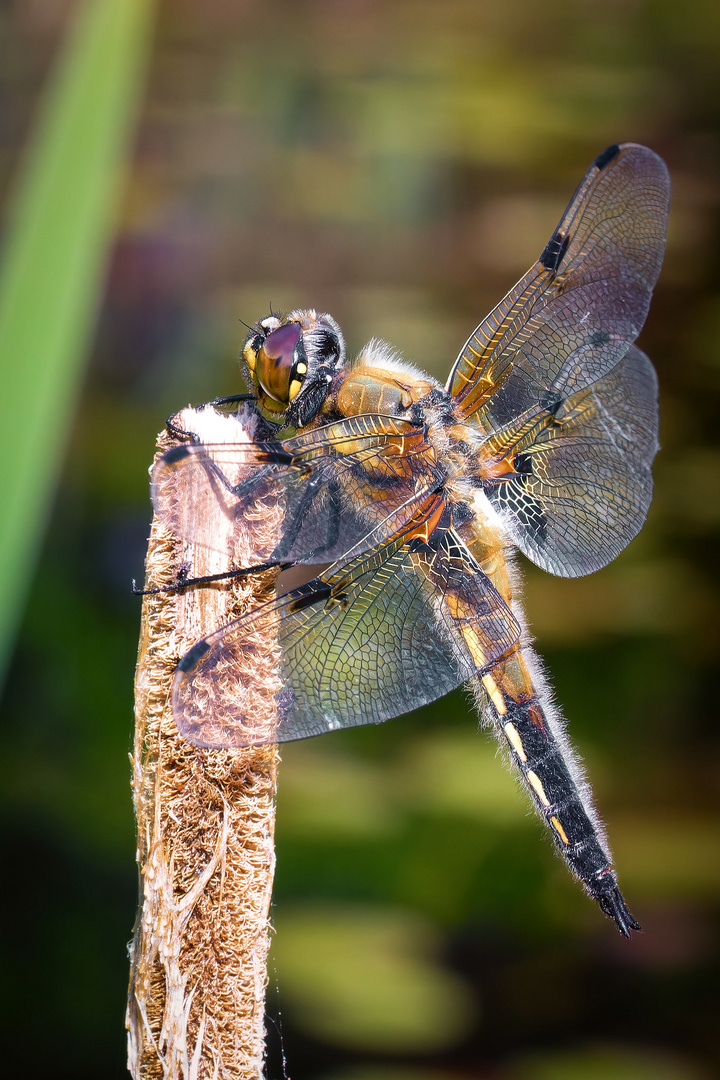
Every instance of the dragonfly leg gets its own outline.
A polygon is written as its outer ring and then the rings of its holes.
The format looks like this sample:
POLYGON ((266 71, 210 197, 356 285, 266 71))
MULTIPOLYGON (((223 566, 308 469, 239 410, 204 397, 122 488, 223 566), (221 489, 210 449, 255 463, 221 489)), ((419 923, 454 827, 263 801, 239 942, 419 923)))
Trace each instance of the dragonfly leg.
POLYGON ((312 478, 307 482, 294 506, 287 507, 282 538, 271 555, 273 559, 291 562, 290 554, 300 535, 320 491, 326 496, 323 506, 323 523, 326 533, 319 541, 316 547, 303 552, 302 561, 306 563, 331 561, 324 556, 337 544, 340 530, 340 513, 342 509, 336 483, 326 482, 324 488, 322 475, 312 478))
POLYGON ((539 813, 550 829, 556 845, 572 872, 581 882, 587 892, 614 922, 625 937, 640 927, 628 909, 619 888, 604 830, 592 805, 590 789, 583 777, 579 763, 566 737, 563 724, 553 706, 536 657, 528 647, 517 650, 479 680, 483 689, 476 696, 483 716, 490 721, 498 737, 508 745, 515 765, 539 813))
POLYGON ((138 587, 135 580, 132 581, 132 591, 134 595, 154 595, 159 593, 177 591, 181 589, 223 581, 238 577, 260 573, 277 568, 282 571, 289 568, 292 564, 275 561, 271 561, 250 567, 231 569, 214 574, 195 577, 188 576, 181 571, 176 581, 171 584, 146 589, 138 587))

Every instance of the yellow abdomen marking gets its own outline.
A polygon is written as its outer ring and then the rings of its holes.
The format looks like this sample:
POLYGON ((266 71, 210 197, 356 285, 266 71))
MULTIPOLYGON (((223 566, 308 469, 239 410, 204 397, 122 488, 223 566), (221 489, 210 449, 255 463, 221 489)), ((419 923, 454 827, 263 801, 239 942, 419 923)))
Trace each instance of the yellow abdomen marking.
MULTIPOLYGON (((505 715, 508 711, 501 693, 494 679, 490 675, 482 676, 482 682, 489 696, 499 715, 505 715)), ((512 724, 510 724, 506 726, 506 732, 508 727, 512 727, 519 741, 519 737, 512 724)), ((522 760, 526 760, 523 756, 522 760)))
POLYGON ((557 817, 552 816, 550 820, 552 825, 560 838, 565 845, 569 845, 569 840, 562 826, 557 817))
POLYGON ((461 626, 461 631, 470 652, 473 660, 477 667, 482 668, 485 664, 485 654, 478 634, 471 626, 461 626))
POLYGON ((527 762, 527 756, 523 747, 521 738, 517 730, 513 724, 509 722, 504 727, 505 734, 508 740, 521 762, 527 762))
POLYGON ((534 771, 529 771, 526 775, 528 782, 536 793, 541 803, 545 806, 551 806, 543 787, 542 783, 537 775, 534 771))

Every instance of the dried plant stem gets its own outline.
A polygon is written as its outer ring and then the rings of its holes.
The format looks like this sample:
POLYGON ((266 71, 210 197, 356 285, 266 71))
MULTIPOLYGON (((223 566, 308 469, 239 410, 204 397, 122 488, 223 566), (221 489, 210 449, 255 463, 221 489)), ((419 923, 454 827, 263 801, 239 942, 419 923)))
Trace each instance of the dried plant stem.
MULTIPOLYGON (((268 915, 274 866, 274 825, 277 749, 271 746, 241 750, 205 750, 192 746, 178 734, 170 709, 169 692, 177 660, 197 639, 274 595, 275 571, 212 585, 144 597, 136 687, 136 727, 133 766, 133 795, 137 821, 140 904, 132 946, 128 1014, 128 1066, 134 1078, 259 1078, 262 1074, 264 1047, 264 1005, 269 928, 268 915)), ((147 586, 170 584, 191 555, 193 576, 215 573, 227 567, 227 558, 201 548, 191 550, 154 519, 147 556, 147 586)), ((276 661, 273 642, 267 642, 268 687, 276 661)), ((193 414, 188 409, 180 416, 184 427, 193 431, 193 414)), ((160 450, 173 443, 163 434, 158 443, 160 450)), ((267 711, 273 713, 272 693, 268 690, 267 711)))

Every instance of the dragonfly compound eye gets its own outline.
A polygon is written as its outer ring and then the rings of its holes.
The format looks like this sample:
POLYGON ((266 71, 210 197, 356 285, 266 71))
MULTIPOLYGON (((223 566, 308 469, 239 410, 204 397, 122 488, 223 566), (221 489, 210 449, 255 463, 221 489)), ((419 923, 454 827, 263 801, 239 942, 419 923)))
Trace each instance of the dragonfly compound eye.
POLYGON ((299 391, 302 379, 307 370, 301 334, 301 327, 297 322, 291 322, 273 331, 266 337, 257 353, 254 374, 263 406, 273 412, 283 412, 299 391))

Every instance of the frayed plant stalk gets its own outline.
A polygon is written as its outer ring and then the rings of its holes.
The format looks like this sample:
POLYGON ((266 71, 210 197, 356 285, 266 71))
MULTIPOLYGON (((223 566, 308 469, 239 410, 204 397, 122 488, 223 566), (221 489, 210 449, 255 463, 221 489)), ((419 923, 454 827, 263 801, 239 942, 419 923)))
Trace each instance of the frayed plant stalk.
MULTIPOLYGON (((135 1079, 256 1078, 262 1076, 264 1052, 264 1010, 270 903, 274 865, 274 829, 277 747, 269 746, 236 750, 207 750, 193 746, 179 734, 171 711, 170 689, 178 659, 201 637, 274 596, 276 570, 261 574, 144 597, 136 685, 136 721, 132 784, 137 825, 140 904, 131 950, 131 971, 127 1017, 129 1070, 135 1079)), ((195 577, 227 570, 228 555, 184 543, 156 518, 152 525, 146 564, 146 588, 172 584, 188 562, 195 577)), ((276 683, 277 647, 271 640, 253 652, 251 680, 254 687, 258 726, 265 729, 274 722, 273 691, 276 683)), ((183 429, 198 432, 203 442, 245 441, 252 437, 234 418, 207 409, 183 411, 176 420, 183 429)), ((270 538, 279 527, 279 508, 270 506, 263 524, 270 538)), ((243 551, 240 536, 233 556, 236 566, 252 565, 252 552, 243 551)), ((158 443, 160 452, 175 443, 174 438, 164 432, 158 443)), ((238 657, 237 674, 241 679, 243 659, 238 657)))

